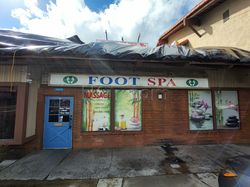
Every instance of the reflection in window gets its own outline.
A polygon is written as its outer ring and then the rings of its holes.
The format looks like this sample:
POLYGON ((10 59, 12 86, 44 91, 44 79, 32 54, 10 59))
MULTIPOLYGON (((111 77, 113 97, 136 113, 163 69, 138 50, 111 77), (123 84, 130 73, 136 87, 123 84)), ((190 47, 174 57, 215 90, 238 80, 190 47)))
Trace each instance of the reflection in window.
POLYGON ((51 99, 49 105, 51 107, 59 107, 59 100, 57 99, 51 99))
POLYGON ((58 116, 59 115, 49 115, 49 122, 58 122, 59 121, 58 116))
POLYGON ((59 107, 50 107, 49 110, 49 114, 58 114, 59 110, 59 107))
POLYGON ((69 122, 70 118, 69 119, 69 115, 63 115, 62 118, 62 122, 69 122))
POLYGON ((2 91, 0 91, 0 139, 13 139, 14 137, 15 122, 16 112, 16 96, 17 96, 16 92, 2 91))
POLYGON ((70 106, 70 100, 68 99, 61 99, 60 102, 60 107, 69 108, 70 106))

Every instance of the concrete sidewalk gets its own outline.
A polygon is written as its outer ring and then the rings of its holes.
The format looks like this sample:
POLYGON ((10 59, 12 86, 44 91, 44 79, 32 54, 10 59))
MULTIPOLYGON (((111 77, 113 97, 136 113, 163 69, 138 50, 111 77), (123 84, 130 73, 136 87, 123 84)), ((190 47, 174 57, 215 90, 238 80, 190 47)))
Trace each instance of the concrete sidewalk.
POLYGON ((33 186, 40 187, 68 187, 68 186, 73 187, 164 187, 168 186, 179 187, 218 187, 217 178, 215 174, 203 174, 203 177, 201 178, 196 175, 192 174, 180 174, 176 175, 171 175, 153 176, 125 178, 98 179, 86 180, 57 180, 27 181, 0 181, 0 186, 5 187, 17 186, 20 187, 35 187, 33 186))
POLYGON ((90 179, 109 178, 143 176, 161 175, 166 173, 161 163, 166 158, 165 152, 159 147, 142 147, 140 148, 132 148, 110 149, 95 149, 71 151, 67 150, 42 150, 31 154, 15 162, 15 163, 4 169, 0 173, 0 180, 42 180, 71 179, 90 179))
POLYGON ((116 181, 122 181, 122 186, 130 186, 142 184, 144 181, 148 181, 142 186, 160 186, 161 181, 164 183, 180 181, 180 185, 184 183, 186 184, 193 181, 197 184, 202 185, 206 185, 213 180, 217 180, 216 175, 224 165, 225 161, 229 158, 244 155, 250 155, 250 146, 227 144, 225 145, 187 145, 167 147, 163 148, 159 146, 153 146, 130 148, 75 150, 77 151, 65 150, 43 150, 32 153, 11 164, 10 166, 0 167, 0 180, 3 182, 7 180, 39 180, 42 184, 44 180, 48 183, 52 183, 56 180, 81 180, 80 184, 86 180, 92 180, 91 185, 97 186, 97 184, 102 186, 108 183, 116 181))

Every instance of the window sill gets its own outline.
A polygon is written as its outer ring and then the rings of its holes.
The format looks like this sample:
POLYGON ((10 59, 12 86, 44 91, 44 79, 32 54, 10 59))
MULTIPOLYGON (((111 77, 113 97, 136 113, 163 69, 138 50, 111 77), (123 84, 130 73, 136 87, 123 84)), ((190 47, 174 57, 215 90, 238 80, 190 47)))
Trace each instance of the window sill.
POLYGON ((97 131, 89 132, 85 131, 87 132, 81 132, 80 136, 87 136, 91 135, 96 136, 102 136, 117 135, 139 135, 143 134, 143 130, 139 131, 116 131, 118 132, 114 131, 109 131, 101 132, 97 131))

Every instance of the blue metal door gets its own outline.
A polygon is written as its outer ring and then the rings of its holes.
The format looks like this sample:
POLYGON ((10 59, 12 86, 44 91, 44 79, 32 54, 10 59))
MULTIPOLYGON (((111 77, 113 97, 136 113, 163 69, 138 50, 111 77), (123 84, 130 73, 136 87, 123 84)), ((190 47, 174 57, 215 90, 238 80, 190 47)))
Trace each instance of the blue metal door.
POLYGON ((47 96, 45 99, 45 108, 44 125, 43 146, 44 149, 61 149, 72 148, 72 124, 73 110, 73 106, 74 102, 73 97, 63 97, 47 96))

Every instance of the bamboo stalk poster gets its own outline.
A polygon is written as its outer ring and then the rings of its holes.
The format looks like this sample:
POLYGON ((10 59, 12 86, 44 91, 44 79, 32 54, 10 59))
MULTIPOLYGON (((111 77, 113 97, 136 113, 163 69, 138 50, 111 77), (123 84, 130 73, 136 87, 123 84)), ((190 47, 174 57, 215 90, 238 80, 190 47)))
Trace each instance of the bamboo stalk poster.
POLYGON ((111 103, 111 92, 110 90, 102 89, 88 89, 83 91, 83 114, 82 131, 109 131, 110 129, 110 123, 111 103))
POLYGON ((115 130, 124 131, 136 131, 141 130, 141 90, 115 90, 115 130))
POLYGON ((212 109, 211 92, 209 91, 190 91, 188 92, 189 102, 189 122, 190 130, 212 130, 213 128, 213 122, 212 109))
POLYGON ((240 124, 239 118, 239 114, 238 99, 237 91, 216 91, 215 94, 215 98, 216 104, 215 102, 216 108, 216 120, 217 128, 221 129, 222 128, 228 128, 230 129, 235 128, 239 128, 240 124))

